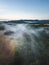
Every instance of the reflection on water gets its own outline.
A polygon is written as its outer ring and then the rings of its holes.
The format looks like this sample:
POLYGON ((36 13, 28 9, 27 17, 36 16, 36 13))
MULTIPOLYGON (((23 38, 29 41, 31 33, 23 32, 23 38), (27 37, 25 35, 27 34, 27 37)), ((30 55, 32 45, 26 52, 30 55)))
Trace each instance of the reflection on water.
POLYGON ((12 25, 7 24, 3 23, 5 24, 1 24, 0 27, 0 63, 3 64, 4 63, 6 65, 6 64, 13 65, 49 65, 49 27, 36 27, 31 24, 14 24, 16 25, 10 24, 12 25))

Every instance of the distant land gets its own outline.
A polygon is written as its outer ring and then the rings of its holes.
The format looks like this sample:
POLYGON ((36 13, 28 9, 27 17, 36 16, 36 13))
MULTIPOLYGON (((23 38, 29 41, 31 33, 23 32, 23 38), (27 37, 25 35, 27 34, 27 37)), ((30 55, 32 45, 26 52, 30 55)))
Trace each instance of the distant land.
POLYGON ((37 20, 39 19, 33 20, 26 20, 28 19, 24 20, 8 20, 2 19, 4 20, 0 20, 0 24, 1 22, 6 23, 10 23, 8 24, 14 23, 12 24, 17 23, 23 24, 22 23, 28 24, 26 23, 33 24, 49 24, 49 20, 37 20))

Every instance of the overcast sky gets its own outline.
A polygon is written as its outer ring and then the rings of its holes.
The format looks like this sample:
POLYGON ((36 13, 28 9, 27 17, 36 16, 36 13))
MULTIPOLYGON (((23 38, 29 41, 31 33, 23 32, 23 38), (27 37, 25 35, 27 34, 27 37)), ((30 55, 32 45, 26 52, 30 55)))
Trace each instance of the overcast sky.
POLYGON ((49 19, 49 0, 0 0, 0 19, 49 19))

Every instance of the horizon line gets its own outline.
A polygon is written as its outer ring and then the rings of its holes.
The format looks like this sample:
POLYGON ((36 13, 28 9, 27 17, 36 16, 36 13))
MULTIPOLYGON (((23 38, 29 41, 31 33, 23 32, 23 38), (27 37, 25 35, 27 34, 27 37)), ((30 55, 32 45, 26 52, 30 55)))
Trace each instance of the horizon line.
POLYGON ((19 20, 49 20, 49 19, 0 19, 0 21, 8 21, 19 20))

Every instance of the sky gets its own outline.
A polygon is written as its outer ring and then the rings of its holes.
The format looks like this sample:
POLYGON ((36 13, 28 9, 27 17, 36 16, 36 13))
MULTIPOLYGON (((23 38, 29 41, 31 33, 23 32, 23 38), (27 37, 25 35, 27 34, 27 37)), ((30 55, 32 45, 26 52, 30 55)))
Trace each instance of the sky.
POLYGON ((0 0, 0 20, 5 19, 12 20, 14 20, 17 19, 15 20, 20 19, 49 19, 49 0, 0 0))

